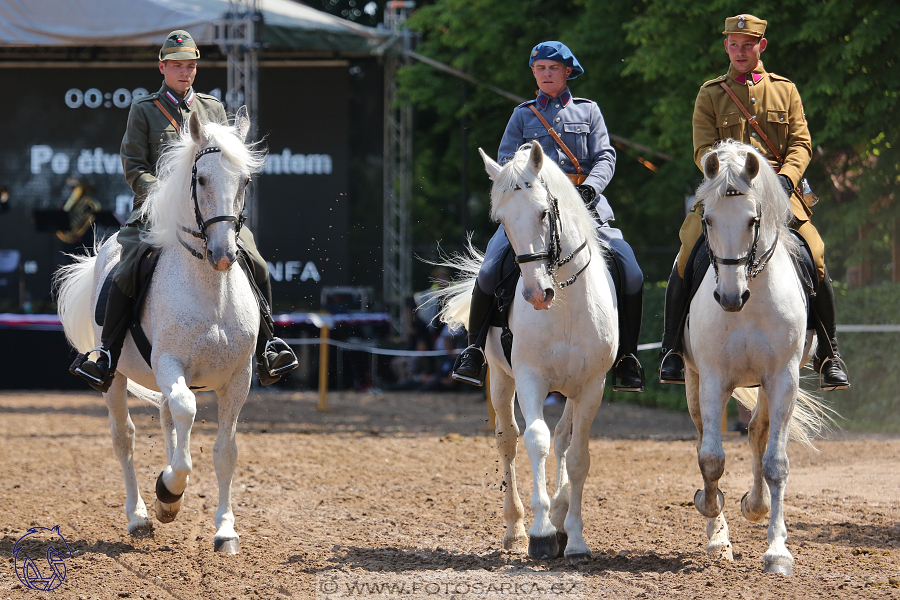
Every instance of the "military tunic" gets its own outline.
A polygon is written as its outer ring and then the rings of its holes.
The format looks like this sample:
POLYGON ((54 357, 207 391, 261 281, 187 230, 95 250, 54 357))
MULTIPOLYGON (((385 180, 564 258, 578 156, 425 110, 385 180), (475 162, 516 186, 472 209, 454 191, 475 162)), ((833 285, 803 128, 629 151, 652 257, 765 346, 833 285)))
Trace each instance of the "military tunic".
MULTIPOLYGON (((612 178, 615 170, 616 155, 598 105, 592 100, 573 97, 567 86, 555 99, 540 91, 536 99, 520 104, 513 112, 502 137, 498 152, 498 163, 504 164, 510 161, 521 146, 527 142, 540 142, 545 155, 556 163, 566 174, 576 174, 575 167, 528 105, 535 105, 546 120, 554 129, 578 161, 587 177, 583 185, 592 186, 597 195, 590 205, 600 226, 598 233, 602 241, 612 249, 625 275, 625 293, 634 294, 642 289, 643 275, 629 244, 625 242, 620 231, 609 226, 608 222, 614 219, 614 214, 603 192, 612 178)), ((499 281, 499 264, 509 245, 502 224, 489 242, 478 278, 478 284, 482 291, 492 294, 499 281)))
MULTIPOLYGON (((167 144, 179 138, 180 134, 166 116, 159 109, 153 101, 158 100, 183 131, 192 113, 196 111, 202 122, 214 122, 227 125, 228 121, 223 105, 214 96, 198 93, 191 89, 182 98, 164 83, 159 91, 135 100, 129 111, 126 130, 120 148, 120 153, 126 180, 135 194, 134 207, 125 226, 120 229, 117 238, 122 247, 119 269, 114 278, 120 289, 131 298, 135 294, 133 270, 142 232, 146 225, 141 217, 140 208, 157 178, 157 164, 161 150, 167 144)), ((245 225, 238 236, 246 247, 254 266, 258 283, 267 277, 267 265, 258 252, 252 233, 245 225)))
MULTIPOLYGON (((737 73, 731 66, 725 75, 704 83, 699 90, 692 117, 694 157, 695 162, 702 172, 702 158, 716 142, 730 138, 751 145, 762 153, 779 173, 788 177, 795 185, 799 183, 811 159, 811 140, 799 93, 795 85, 786 78, 766 71, 761 61, 749 74, 737 73), (780 169, 774 155, 727 93, 719 85, 726 82, 784 159, 780 169)), ((816 229, 809 221, 811 211, 792 194, 791 202, 797 229, 810 246, 821 277, 824 273, 824 245, 816 229)), ((690 253, 702 232, 700 209, 696 205, 683 224, 680 234, 682 244, 677 263, 679 275, 683 275, 684 267, 690 253)))

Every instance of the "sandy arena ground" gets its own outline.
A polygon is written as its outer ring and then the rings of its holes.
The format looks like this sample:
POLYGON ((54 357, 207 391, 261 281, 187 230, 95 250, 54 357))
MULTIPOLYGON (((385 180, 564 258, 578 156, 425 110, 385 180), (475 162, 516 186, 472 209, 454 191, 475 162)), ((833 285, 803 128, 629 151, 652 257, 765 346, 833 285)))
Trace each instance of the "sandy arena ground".
MULTIPOLYGON (((316 394, 253 391, 241 415, 238 438, 239 456, 234 485, 236 528, 242 539, 239 556, 215 555, 212 541, 217 493, 211 450, 216 429, 214 396, 202 393, 192 444, 194 469, 179 518, 139 538, 126 534, 122 475, 111 446, 105 407, 99 394, 0 393, 0 598, 146 599, 315 598, 363 598, 703 598, 900 598, 900 440, 847 433, 818 443, 819 453, 791 445, 791 473, 786 496, 786 515, 795 574, 791 578, 761 573, 767 523, 753 524, 741 517, 738 503, 751 481, 747 437, 726 437, 727 467, 722 483, 735 555, 734 563, 715 562, 705 555, 704 520, 689 502, 701 481, 695 453, 693 426, 688 416, 616 403, 602 405, 592 429, 591 468, 584 495, 585 537, 594 554, 588 566, 575 570, 560 559, 540 562, 500 549, 503 535, 501 477, 493 436, 485 432, 487 410, 480 394, 331 393, 329 413, 315 412, 316 394), (23 587, 15 577, 11 549, 28 528, 57 526, 76 555, 66 561, 67 579, 55 591, 37 592, 23 587), (395 588, 357 587, 387 581, 395 588), (411 594, 413 581, 432 585, 411 594), (574 582, 572 588, 548 585, 555 581, 574 582)), ((138 436, 135 460, 144 501, 152 505, 155 478, 164 465, 164 451, 154 410, 131 400, 138 436)), ((531 469, 520 438, 519 487, 530 526, 531 469)), ((562 411, 557 405, 546 410, 551 430, 562 411)))

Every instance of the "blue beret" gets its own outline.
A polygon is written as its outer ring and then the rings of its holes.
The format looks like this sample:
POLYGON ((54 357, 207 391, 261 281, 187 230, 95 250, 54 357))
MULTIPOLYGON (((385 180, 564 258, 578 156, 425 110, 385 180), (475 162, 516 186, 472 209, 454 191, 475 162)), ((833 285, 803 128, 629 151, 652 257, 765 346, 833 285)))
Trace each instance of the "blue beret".
POLYGON ((574 55, 567 46, 558 41, 546 41, 537 45, 532 49, 528 66, 532 66, 536 60, 546 59, 559 62, 573 69, 570 75, 567 79, 571 80, 584 73, 584 70, 574 55))

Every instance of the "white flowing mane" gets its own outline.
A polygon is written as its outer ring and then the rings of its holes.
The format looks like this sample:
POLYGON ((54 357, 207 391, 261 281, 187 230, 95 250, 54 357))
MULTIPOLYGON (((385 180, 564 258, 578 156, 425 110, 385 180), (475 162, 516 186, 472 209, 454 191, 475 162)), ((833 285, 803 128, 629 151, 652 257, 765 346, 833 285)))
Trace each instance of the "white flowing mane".
POLYGON ((718 172, 712 179, 706 180, 697 188, 696 195, 706 208, 713 209, 722 203, 731 201, 732 197, 726 196, 726 191, 730 188, 742 193, 758 205, 761 214, 760 225, 760 240, 772 240, 777 230, 780 242, 792 254, 799 252, 799 243, 789 229, 788 225, 793 215, 790 200, 782 187, 774 170, 765 157, 751 146, 730 139, 717 143, 703 158, 704 166, 709 155, 716 154, 720 164, 718 172), (756 177, 749 184, 742 176, 747 152, 756 152, 761 167, 756 177))
MULTIPOLYGON (((202 149, 194 142, 186 122, 179 139, 166 146, 161 153, 157 168, 157 180, 141 208, 141 213, 148 221, 149 229, 144 236, 145 241, 163 250, 179 246, 177 234, 181 225, 196 230, 196 220, 190 192, 191 176, 195 154, 202 149)), ((211 122, 202 124, 209 141, 208 146, 218 147, 222 152, 216 154, 222 168, 231 172, 244 171, 256 173, 262 170, 265 158, 265 152, 244 144, 236 127, 211 122)), ((207 156, 205 160, 216 159, 207 156)))
MULTIPOLYGON (((551 160, 545 156, 540 174, 550 193, 558 199, 560 219, 568 226, 561 233, 567 236, 573 233, 567 228, 570 223, 575 226, 579 239, 587 239, 593 256, 602 256, 603 252, 600 247, 596 231, 596 224, 584 202, 564 172, 551 160)), ((499 174, 495 177, 492 188, 491 218, 497 221, 496 212, 499 206, 511 198, 517 186, 525 190, 523 173, 527 167, 532 143, 526 143, 519 148, 513 158, 503 166, 499 174)))

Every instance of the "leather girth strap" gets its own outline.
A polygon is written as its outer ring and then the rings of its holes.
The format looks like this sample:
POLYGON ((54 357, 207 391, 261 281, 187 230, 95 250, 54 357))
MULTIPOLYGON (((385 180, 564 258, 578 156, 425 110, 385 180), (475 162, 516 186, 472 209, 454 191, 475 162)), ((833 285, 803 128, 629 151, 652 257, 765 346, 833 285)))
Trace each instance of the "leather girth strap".
POLYGON ((169 121, 174 127, 177 132, 181 133, 181 128, 175 120, 158 99, 153 99, 152 101, 157 107, 160 111, 169 121))
POLYGON ((547 130, 550 135, 563 151, 572 163, 578 175, 582 175, 585 173, 574 155, 564 143, 559 135, 544 118, 533 104, 529 104, 528 107, 538 118, 547 130))

